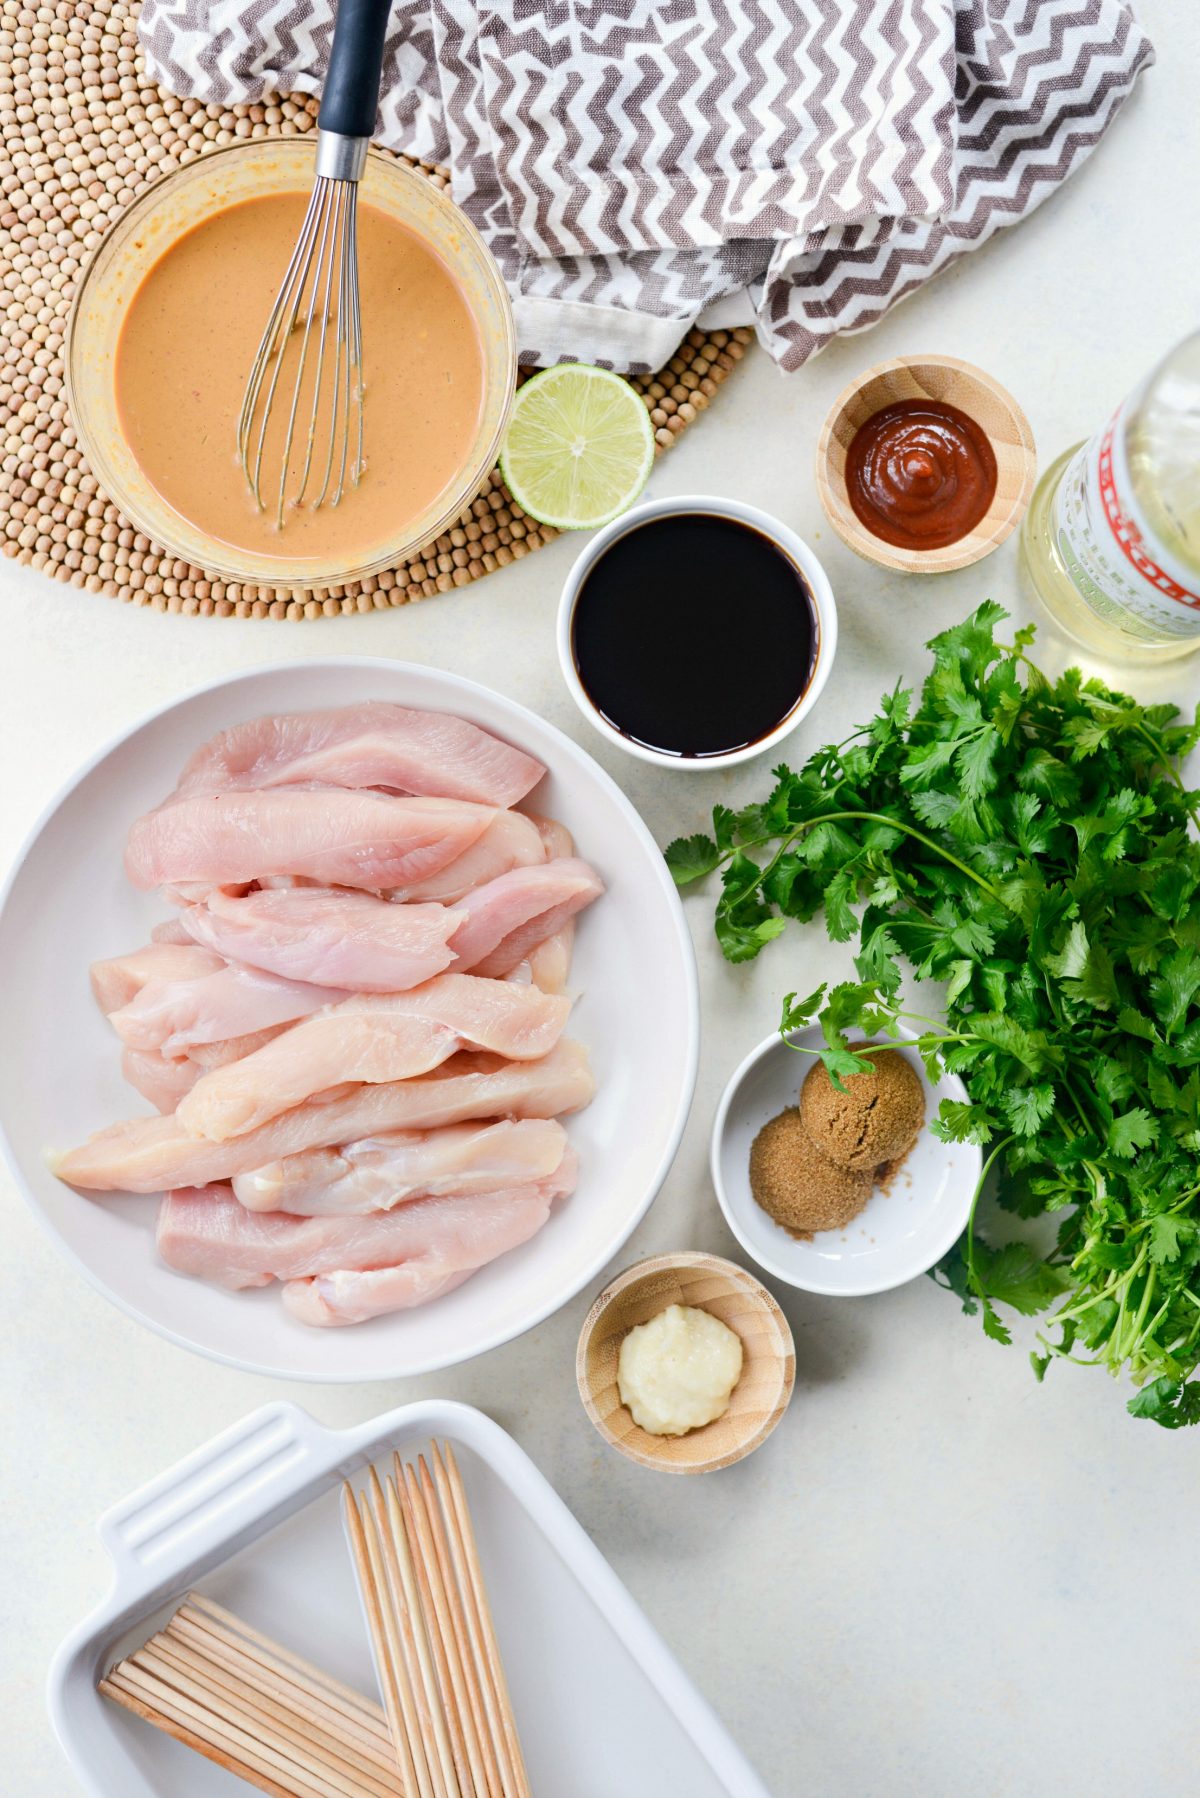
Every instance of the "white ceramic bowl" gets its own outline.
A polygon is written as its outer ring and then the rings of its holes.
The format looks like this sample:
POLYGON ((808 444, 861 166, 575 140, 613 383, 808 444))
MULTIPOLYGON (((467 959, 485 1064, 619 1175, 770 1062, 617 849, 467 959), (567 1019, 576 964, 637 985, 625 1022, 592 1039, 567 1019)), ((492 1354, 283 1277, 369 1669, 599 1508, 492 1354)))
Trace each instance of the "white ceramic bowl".
MULTIPOLYGON (((597 1277, 648 1209, 675 1155, 694 1087, 698 1039, 697 981, 690 939, 662 854, 629 802, 590 757, 555 729, 513 702, 452 674, 385 660, 341 659, 256 670, 204 688, 137 723, 85 767, 38 822, 10 878, 0 914, 0 982, 10 1019, 22 1021, 0 1065, 0 1134, 18 1186, 67 1259, 122 1309, 176 1342, 251 1372, 344 1383, 414 1375, 465 1360, 530 1329, 597 1277), (350 703, 371 697, 455 712, 489 728, 545 762, 550 772, 531 797, 531 808, 562 817, 605 880, 608 892, 580 921, 571 986, 580 994, 568 1029, 591 1050, 598 1096, 567 1126, 583 1162, 578 1188, 534 1239, 425 1308, 338 1330, 308 1329, 286 1316, 276 1288, 232 1294, 171 1272, 155 1257, 153 1197, 86 1197, 55 1180, 44 1159, 110 1122, 148 1109, 121 1080, 116 1041, 89 994, 89 962, 139 945, 166 911, 161 900, 134 892, 122 875, 122 849, 129 824, 168 792, 189 754, 216 731, 260 714, 350 703)), ((70 1303, 71 1280, 64 1270, 61 1290, 46 1293, 46 1304, 70 1303)))
POLYGON ((772 749, 788 735, 814 707, 830 675, 837 650, 837 614, 832 589, 821 563, 803 540, 779 520, 753 506, 735 500, 701 495, 687 495, 642 502, 597 532, 576 559, 563 590, 557 618, 557 644, 560 667, 569 690, 582 715, 609 742, 641 760, 663 767, 704 772, 740 764, 772 749), (585 579, 608 548, 627 533, 652 519, 700 512, 737 521, 768 537, 801 573, 812 596, 818 619, 818 651, 811 681, 793 708, 775 729, 755 743, 725 753, 693 757, 678 756, 648 747, 622 734, 599 712, 578 675, 572 644, 574 609, 585 579))
MULTIPOLYGON (((744 1249, 764 1270, 796 1288, 831 1296, 860 1296, 890 1290, 928 1271, 954 1245, 965 1226, 983 1162, 977 1145, 942 1143, 927 1127, 943 1098, 966 1099, 965 1089, 959 1077, 949 1074, 932 1084, 915 1052, 906 1057, 921 1078, 926 1100, 926 1127, 886 1193, 877 1189, 861 1214, 842 1230, 818 1233, 811 1241, 798 1240, 773 1221, 754 1200, 749 1183, 749 1148, 762 1125, 797 1100, 799 1088, 815 1058, 790 1049, 776 1033, 751 1052, 729 1080, 715 1117, 711 1147, 712 1176, 724 1217, 744 1249)), ((800 1047, 814 1048, 823 1041, 819 1027, 795 1033, 791 1040, 800 1047)))

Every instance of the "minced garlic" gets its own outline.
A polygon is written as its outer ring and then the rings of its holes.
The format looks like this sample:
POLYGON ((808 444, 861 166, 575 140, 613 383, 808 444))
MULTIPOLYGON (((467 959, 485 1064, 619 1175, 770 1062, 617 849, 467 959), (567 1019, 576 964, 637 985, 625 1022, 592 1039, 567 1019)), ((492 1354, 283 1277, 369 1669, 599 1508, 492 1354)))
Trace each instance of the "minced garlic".
POLYGON ((630 1330, 621 1345, 618 1364, 618 1385, 621 1398, 640 1427, 652 1434, 678 1436, 722 1417, 742 1371, 743 1350, 739 1336, 706 1310, 674 1304, 664 1309, 649 1321, 630 1330))

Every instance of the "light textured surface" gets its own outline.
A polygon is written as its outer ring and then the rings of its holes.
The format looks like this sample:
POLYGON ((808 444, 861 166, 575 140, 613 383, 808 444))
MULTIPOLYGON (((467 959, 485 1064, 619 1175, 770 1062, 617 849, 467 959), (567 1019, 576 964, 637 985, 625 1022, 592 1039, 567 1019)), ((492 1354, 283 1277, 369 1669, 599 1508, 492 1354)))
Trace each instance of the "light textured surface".
MULTIPOLYGON (((1022 1350, 993 1346, 926 1280, 873 1300, 837 1301, 779 1292, 797 1338, 797 1390, 787 1417, 760 1453, 722 1474, 676 1481, 629 1464, 600 1443, 574 1392, 574 1340, 594 1293, 584 1293, 535 1333, 476 1363, 421 1382, 309 1392, 239 1375, 167 1346, 116 1312, 62 1265, 5 1180, 5 1363, 3 1428, 7 1547, 0 1620, 7 1670, 4 1788, 23 1798, 67 1798, 74 1789, 50 1737, 41 1691, 50 1650, 107 1584, 91 1523, 99 1509, 279 1389, 330 1422, 361 1419, 404 1398, 439 1393, 478 1403, 514 1432, 570 1504, 757 1763, 776 1798, 948 1798, 968 1788, 995 1797, 1183 1798, 1195 1790, 1198 1753, 1195 1520, 1200 1431, 1174 1436, 1126 1418, 1122 1393, 1096 1371, 1059 1366, 1036 1388, 1022 1350)), ((1015 600, 1015 546, 938 584, 885 575, 854 559, 823 524, 811 477, 816 434, 831 399, 860 366, 930 348, 980 362, 1027 408, 1044 460, 1093 427, 1159 352, 1197 322, 1200 120, 1194 101, 1200 23, 1176 0, 1142 0, 1160 62, 1094 162, 1035 218, 939 280, 867 338, 843 343, 788 383, 757 355, 717 398, 713 416, 654 471, 652 491, 729 493, 774 510, 825 557, 842 613, 840 662, 819 707, 788 748, 792 760, 867 715, 883 685, 922 668, 921 641, 984 596, 1015 600)), ((60 781, 132 715, 221 672, 294 655, 388 654, 446 666, 501 687, 587 742, 554 666, 552 615, 573 548, 565 541, 469 590, 390 614, 290 627, 157 616, 72 591, 2 563, 0 849, 6 860, 60 781)), ((705 1029, 700 1084, 686 1142, 666 1188, 623 1258, 687 1246, 732 1253, 708 1180, 707 1129, 726 1074, 774 1022, 780 992, 820 978, 832 963, 821 929, 795 929, 748 971, 726 967, 711 942, 709 896, 688 901, 700 956, 705 1029)), ((687 779, 636 765, 591 741, 663 839, 702 826, 709 803, 760 792, 767 768, 687 779)), ((1196 670, 1130 680, 1139 694, 1195 692, 1196 670)), ((4 1053, 25 1053, 26 1022, 7 1016, 4 1053)))

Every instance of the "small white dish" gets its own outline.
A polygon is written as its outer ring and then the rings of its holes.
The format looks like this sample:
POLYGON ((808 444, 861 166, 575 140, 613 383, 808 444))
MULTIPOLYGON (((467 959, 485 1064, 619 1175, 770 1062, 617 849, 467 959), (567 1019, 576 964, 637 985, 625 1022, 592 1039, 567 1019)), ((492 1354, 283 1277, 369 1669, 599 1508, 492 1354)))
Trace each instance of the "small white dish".
MULTIPOLYGON (((877 1189, 863 1211, 843 1229, 818 1233, 810 1241, 799 1240, 775 1223, 753 1198, 749 1178, 750 1145, 763 1125, 787 1106, 797 1104, 799 1088, 816 1057, 796 1052, 775 1033, 751 1052, 730 1078, 715 1116, 711 1147, 712 1178, 725 1219, 746 1252, 767 1272, 799 1289, 830 1296, 862 1296, 891 1290, 927 1272, 952 1247, 964 1229, 983 1164, 977 1145, 941 1142, 928 1127, 943 1098, 966 1100, 963 1082, 951 1073, 932 1083, 915 1051, 906 1055, 925 1088, 926 1126, 886 1192, 877 1189)), ((824 1041, 819 1026, 792 1035, 796 1049, 815 1049, 824 1041)), ((915 1041, 912 1031, 901 1030, 905 1041, 915 1041)))
MULTIPOLYGON (((358 1382, 415 1376, 462 1362, 530 1330, 598 1277, 640 1221, 665 1178, 680 1140, 694 1088, 699 1031, 697 981, 690 935, 661 851, 628 799, 582 749, 521 705, 451 673, 382 659, 337 658, 256 669, 219 680, 135 722, 88 763, 48 808, 18 858, 0 902, 0 978, 11 1017, 22 1019, 23 1052, 0 1058, 0 1140, 18 1187, 66 1259, 121 1309, 176 1343, 252 1373, 322 1382, 358 1382), (93 1130, 149 1109, 121 1080, 117 1044, 89 991, 88 964, 140 944, 167 911, 161 899, 134 891, 122 874, 122 850, 130 822, 164 798, 188 756, 219 729, 266 714, 349 704, 375 698, 462 715, 541 759, 549 770, 528 805, 564 820, 606 883, 605 897, 581 920, 570 984, 579 995, 568 1027, 588 1048, 597 1083, 595 1100, 567 1122, 582 1162, 578 1187, 536 1236, 436 1302, 341 1330, 312 1329, 287 1316, 273 1288, 233 1293, 172 1272, 155 1254, 155 1198, 120 1194, 88 1197, 55 1179, 46 1154, 84 1140, 93 1130)), ((71 1302, 66 1267, 46 1302, 71 1302)))
POLYGON ((836 605, 828 578, 816 555, 793 530, 766 512, 737 500, 701 495, 686 495, 642 502, 601 529, 589 541, 570 570, 559 605, 557 624, 557 649, 564 680, 582 715, 606 740, 641 760, 661 767, 704 772, 738 765, 770 750, 783 740, 814 707, 829 677, 836 654, 838 630, 836 605), (817 616, 818 642, 813 676, 793 707, 776 728, 756 742, 730 751, 699 756, 681 756, 650 747, 618 731, 595 705, 580 678, 573 650, 573 612, 587 576, 614 542, 653 519, 698 513, 731 519, 768 537, 801 575, 811 595, 817 616))

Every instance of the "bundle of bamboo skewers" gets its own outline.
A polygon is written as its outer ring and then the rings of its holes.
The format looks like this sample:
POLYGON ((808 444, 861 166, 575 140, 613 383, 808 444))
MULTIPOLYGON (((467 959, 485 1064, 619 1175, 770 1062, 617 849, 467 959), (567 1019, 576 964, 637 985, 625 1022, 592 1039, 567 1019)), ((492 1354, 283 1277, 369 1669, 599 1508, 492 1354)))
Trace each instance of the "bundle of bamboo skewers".
POLYGON ((429 1458, 407 1466, 397 1455, 383 1480, 371 1467, 363 1494, 343 1486, 346 1525, 384 1697, 384 1709, 275 1643, 208 1599, 192 1592, 164 1630, 115 1667, 99 1685, 104 1694, 259 1789, 283 1798, 531 1798, 461 1475, 449 1444, 433 1445, 429 1458))
POLYGON ((424 1798, 529 1798, 529 1786, 485 1588, 466 1496, 451 1446, 433 1444, 431 1472, 422 1456, 414 1469, 393 1455, 393 1471, 381 1482, 374 1468, 369 1469, 368 1490, 357 1498, 348 1483, 343 1489, 346 1520, 405 1789, 424 1798))
POLYGON ((278 1645, 202 1595, 192 1592, 164 1630, 112 1669, 99 1688, 102 1693, 212 1761, 264 1791, 285 1798, 406 1798, 385 1713, 379 1706, 278 1645))

